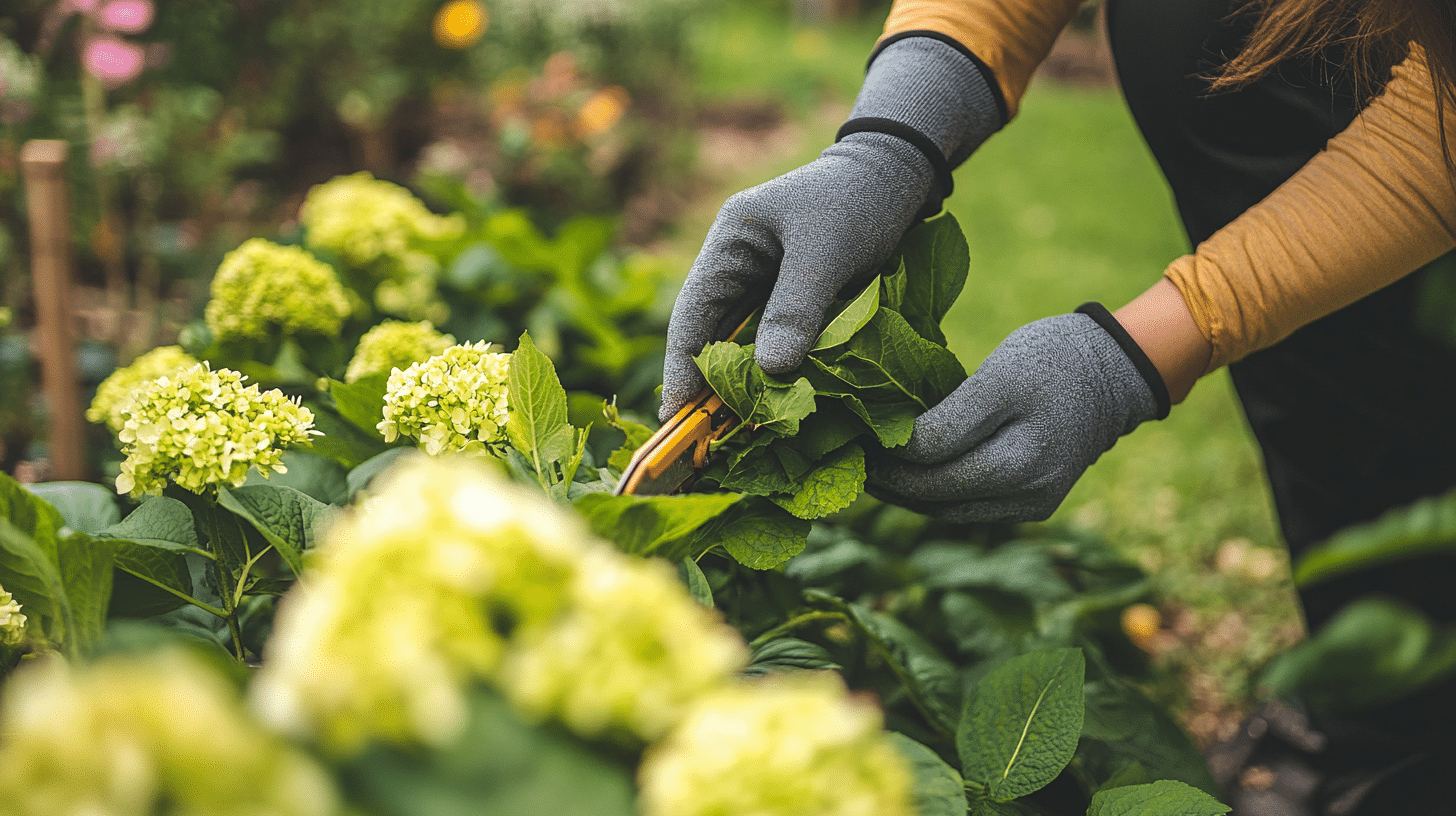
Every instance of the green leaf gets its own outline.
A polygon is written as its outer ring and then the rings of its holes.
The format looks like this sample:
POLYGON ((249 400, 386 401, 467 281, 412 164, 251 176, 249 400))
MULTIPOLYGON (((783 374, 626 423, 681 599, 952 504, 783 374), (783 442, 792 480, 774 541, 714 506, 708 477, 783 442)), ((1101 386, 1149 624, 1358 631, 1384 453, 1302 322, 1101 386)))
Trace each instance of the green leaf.
POLYGON ((603 405, 603 413, 609 426, 623 432, 625 440, 621 447, 609 455, 608 465, 619 472, 625 470, 636 450, 651 437, 653 430, 644 425, 624 419, 620 415, 614 400, 603 405))
POLYGON ((919 816, 966 816, 968 805, 960 774, 928 747, 898 732, 891 732, 890 737, 896 748, 911 768, 914 778, 915 813, 919 816))
POLYGON ((282 453, 281 462, 286 468, 286 472, 272 474, 266 477, 256 470, 250 471, 245 486, 284 486, 296 489, 325 504, 341 504, 347 501, 349 494, 347 479, 348 470, 336 461, 305 450, 289 450, 282 453))
POLYGON ((193 588, 188 561, 179 546, 155 542, 141 542, 124 539, 112 539, 115 567, 131 580, 118 576, 111 606, 112 614, 125 617, 150 617, 176 608, 192 599, 193 588))
POLYGON ((576 438, 568 422, 566 393, 558 378, 551 359, 540 351, 527 333, 522 333, 517 350, 512 355, 508 379, 508 400, 509 412, 506 428, 510 444, 523 454, 532 465, 543 487, 556 482, 554 464, 570 457, 576 448, 576 438))
POLYGON ((1456 553, 1456 490, 1442 495, 1424 498, 1406 507, 1391 510, 1374 521, 1345 529, 1324 543, 1311 548, 1299 560, 1293 573, 1296 583, 1303 586, 1356 570, 1405 558, 1440 553, 1456 553))
POLYGON ((1456 672, 1456 625, 1437 625, 1416 610, 1395 601, 1382 598, 1365 598, 1350 604, 1312 636, 1277 658, 1266 671, 1263 681, 1277 693, 1296 693, 1307 706, 1316 711, 1339 713, 1360 712, 1395 701, 1456 672))
MULTIPOLYGON (((345 468, 353 468, 370 458, 392 448, 378 433, 364 430, 351 421, 342 418, 333 406, 313 400, 306 400, 305 404, 313 411, 315 429, 321 432, 324 436, 314 436, 308 449, 311 453, 336 462, 345 468)), ((400 440, 394 447, 410 447, 408 441, 400 440)))
POLYGON ((74 644, 68 643, 67 636, 75 627, 72 612, 58 567, 52 556, 41 548, 32 537, 8 519, 0 517, 0 583, 21 605, 27 617, 27 632, 42 633, 52 641, 70 645, 74 656, 74 644))
POLYGON ((72 615, 72 627, 68 631, 68 639, 73 646, 83 651, 89 651, 100 643, 104 633, 113 584, 113 547, 110 541, 78 532, 62 537, 58 542, 58 572, 72 615))
POLYGON ((991 670, 978 682, 967 699, 956 737, 965 780, 985 786, 989 798, 1003 802, 1027 795, 1049 784, 1072 759, 1083 725, 1083 707, 1084 657, 1079 649, 1070 648, 1030 653, 1017 657, 991 670))
POLYGON ((711 343, 695 360, 712 390, 746 423, 787 437, 798 433, 800 421, 815 410, 814 389, 806 378, 800 378, 791 383, 783 383, 764 373, 754 360, 754 348, 752 344, 744 346, 729 342, 711 343))
POLYGON ((826 360, 828 372, 857 389, 892 388, 915 400, 923 412, 953 392, 966 378, 965 370, 953 353, 944 347, 920 337, 904 318, 892 310, 881 308, 866 325, 847 342, 836 355, 826 360))
POLYGON ((947 735, 953 734, 962 703, 961 684, 954 666, 921 636, 892 615, 873 611, 860 604, 849 604, 848 608, 854 621, 866 632, 881 655, 891 666, 913 701, 934 728, 947 735))
MULTIPOLYGON (((1192 785, 1210 793, 1217 793, 1219 789, 1202 754, 1167 709, 1155 703, 1139 690, 1127 684, 1094 651, 1088 650, 1089 662, 1084 692, 1085 708, 1083 738, 1103 742, 1124 767, 1133 766, 1152 776, 1147 779, 1173 779, 1192 785)), ((1113 786, 1110 779, 1103 787, 1113 786)))
POLYGON ((921 337, 942 346, 947 342, 939 325, 962 291, 968 274, 969 252, 967 242, 954 216, 948 214, 924 223, 907 233, 898 248, 905 270, 904 287, 894 307, 921 337))
POLYGON ((829 321, 810 351, 825 350, 845 343, 870 320, 880 306, 880 282, 877 277, 857 296, 845 304, 829 321))
POLYGON ((826 458, 804 478, 797 492, 791 498, 773 497, 772 501, 799 518, 816 519, 847 508, 862 492, 866 474, 863 450, 857 445, 850 444, 826 458))
POLYGON ((829 652, 821 646, 791 637, 779 637, 763 643, 752 651, 748 665, 742 672, 743 676, 754 677, 783 672, 839 670, 843 668, 835 662, 829 652))
POLYGON ((1099 791, 1093 796, 1087 816, 1221 816, 1232 810, 1207 793, 1181 782, 1170 780, 1163 780, 1147 784, 1118 787, 1099 791))
POLYGON ((760 497, 746 498, 711 521, 692 539, 691 550, 695 556, 714 547, 721 547, 738 562, 752 569, 766 570, 775 569, 803 550, 811 526, 810 522, 799 519, 760 497))
POLYGON ((524 720, 499 694, 479 689, 469 701, 468 722, 462 734, 447 746, 434 750, 406 749, 377 744, 345 763, 339 770, 342 789, 349 791, 351 810, 383 816, 459 816, 464 813, 502 816, 635 816, 634 789, 631 766, 571 736, 565 729, 542 727, 524 720))
POLYGON ((705 574, 693 558, 683 558, 678 561, 678 570, 690 595, 702 605, 708 608, 714 608, 715 605, 711 587, 705 574))
POLYGON ((328 392, 334 401, 335 408, 339 415, 351 423, 368 437, 383 442, 384 437, 376 428, 383 419, 384 399, 389 373, 379 373, 364 377, 350 384, 331 379, 327 380, 328 392))
POLYGON ((94 483, 69 481, 65 482, 52 482, 26 485, 27 490, 56 508, 68 528, 85 533, 95 533, 117 522, 120 518, 115 491, 94 483))
POLYGON ((174 498, 160 496, 147 499, 123 520, 97 533, 97 537, 129 540, 136 543, 168 550, 179 550, 184 547, 199 548, 200 544, 192 515, 187 506, 174 498))
POLYGON ((984 553, 968 550, 964 545, 948 544, 930 544, 919 549, 911 558, 911 565, 930 588, 940 589, 980 588, 1021 595, 1037 602, 1048 602, 1070 597, 1073 593, 1062 576, 1047 545, 1037 542, 1009 542, 984 553))
POLYGON ((696 494, 659 496, 613 495, 593 493, 582 497, 574 504, 586 518, 596 534, 612 541, 625 552, 642 555, 656 554, 675 560, 698 555, 702 552, 682 548, 666 549, 671 545, 692 537, 701 527, 722 514, 742 498, 736 494, 696 494))
POLYGON ((352 501, 357 494, 367 488, 377 476, 386 470, 398 460, 401 456, 418 452, 416 448, 394 448, 372 457, 348 472, 346 480, 347 488, 347 501, 352 501))
POLYGON ((7 474, 0 472, 0 518, 7 519, 17 531, 30 538, 52 565, 56 563, 56 544, 60 529, 65 525, 61 514, 50 504, 32 493, 7 474))
POLYGON ((295 574, 301 574, 303 567, 303 553, 313 547, 319 525, 327 519, 329 512, 328 506, 293 488, 262 485, 228 489, 220 486, 218 490, 218 504, 245 521, 260 533, 268 543, 275 547, 295 574))

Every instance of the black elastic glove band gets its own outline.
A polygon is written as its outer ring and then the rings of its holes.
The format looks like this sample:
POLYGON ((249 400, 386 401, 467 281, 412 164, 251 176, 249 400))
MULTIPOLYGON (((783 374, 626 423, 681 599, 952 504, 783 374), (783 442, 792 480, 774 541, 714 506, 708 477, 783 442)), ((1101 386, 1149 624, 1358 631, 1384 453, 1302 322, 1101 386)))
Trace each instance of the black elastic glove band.
POLYGON ((930 163, 935 177, 935 185, 925 203, 916 215, 916 221, 930 219, 941 212, 944 200, 953 193, 954 183, 949 162, 934 141, 928 136, 911 126, 892 119, 877 117, 862 117, 848 120, 840 128, 835 138, 837 142, 854 133, 871 132, 881 133, 902 139, 918 149, 930 163))
POLYGON ((1171 399, 1165 383, 1159 371, 1146 354, 1106 307, 1097 302, 1087 302, 1078 307, 1074 312, 1086 315, 1091 318, 1112 336, 1143 378, 1151 390, 1156 407, 1156 419, 1161 420, 1169 415, 1171 407, 1171 399))

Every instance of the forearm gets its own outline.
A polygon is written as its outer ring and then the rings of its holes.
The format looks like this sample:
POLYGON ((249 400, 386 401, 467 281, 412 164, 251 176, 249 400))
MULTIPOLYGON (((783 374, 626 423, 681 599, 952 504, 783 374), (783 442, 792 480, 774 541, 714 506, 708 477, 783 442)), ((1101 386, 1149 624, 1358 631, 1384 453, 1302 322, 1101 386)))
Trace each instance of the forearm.
POLYGON ((1434 102, 1421 55, 1417 52, 1398 68, 1386 91, 1323 151, 1267 198, 1200 245, 1193 254, 1176 260, 1166 272, 1213 351, 1204 370, 1215 369, 1281 340, 1296 329, 1392 283, 1456 246, 1456 188, 1442 153, 1434 102))

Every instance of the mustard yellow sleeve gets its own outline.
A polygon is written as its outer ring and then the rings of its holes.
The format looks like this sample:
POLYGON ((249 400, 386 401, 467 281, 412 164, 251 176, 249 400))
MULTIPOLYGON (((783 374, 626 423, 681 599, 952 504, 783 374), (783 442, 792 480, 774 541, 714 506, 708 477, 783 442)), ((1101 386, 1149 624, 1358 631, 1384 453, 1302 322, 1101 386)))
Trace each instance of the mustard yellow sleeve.
POLYGON ((1298 328, 1392 283, 1456 246, 1456 184, 1444 161, 1429 76, 1421 52, 1415 51, 1395 72, 1385 91, 1315 158, 1266 198, 1171 266, 1164 274, 1180 291, 1201 331, 1214 347, 1210 371, 1277 342, 1298 328))
POLYGON ((882 40, 911 31, 932 31, 951 38, 969 50, 994 75, 1006 105, 1008 117, 1013 116, 1036 68, 1045 59, 1057 37, 1076 13, 1081 0, 896 0, 887 20, 882 40))

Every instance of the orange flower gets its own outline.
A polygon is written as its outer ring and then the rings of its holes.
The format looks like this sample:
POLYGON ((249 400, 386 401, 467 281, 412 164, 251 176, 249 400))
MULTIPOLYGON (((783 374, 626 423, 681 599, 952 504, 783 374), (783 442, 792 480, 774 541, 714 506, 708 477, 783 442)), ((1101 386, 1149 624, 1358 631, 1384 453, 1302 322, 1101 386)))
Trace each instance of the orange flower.
POLYGON ((605 132, 613 127, 623 116, 630 101, 629 92, 618 86, 611 86, 600 90, 593 94, 580 109, 577 118, 577 129, 582 138, 588 138, 605 132))

